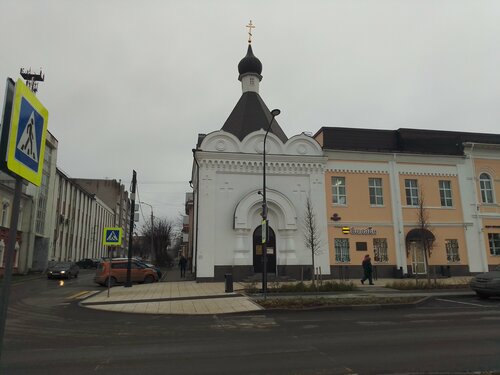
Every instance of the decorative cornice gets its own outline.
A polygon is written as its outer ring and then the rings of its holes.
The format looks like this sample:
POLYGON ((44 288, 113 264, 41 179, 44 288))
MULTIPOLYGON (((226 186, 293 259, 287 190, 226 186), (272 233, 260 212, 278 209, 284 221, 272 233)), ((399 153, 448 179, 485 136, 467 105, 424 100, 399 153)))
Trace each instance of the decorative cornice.
POLYGON ((406 171, 399 171, 400 176, 401 175, 410 176, 426 176, 445 177, 455 177, 459 175, 456 173, 448 173, 430 172, 426 172, 406 171))
POLYGON ((359 169, 339 168, 328 168, 327 167, 326 172, 339 173, 346 173, 367 174, 389 174, 388 170, 384 170, 378 169, 380 170, 372 169, 359 169))
MULTIPOLYGON (((200 160, 200 167, 219 171, 243 173, 262 173, 262 161, 242 160, 231 160, 209 159, 200 160)), ((277 174, 297 174, 320 173, 324 173, 325 164, 320 162, 314 163, 279 161, 266 162, 266 172, 277 174)))

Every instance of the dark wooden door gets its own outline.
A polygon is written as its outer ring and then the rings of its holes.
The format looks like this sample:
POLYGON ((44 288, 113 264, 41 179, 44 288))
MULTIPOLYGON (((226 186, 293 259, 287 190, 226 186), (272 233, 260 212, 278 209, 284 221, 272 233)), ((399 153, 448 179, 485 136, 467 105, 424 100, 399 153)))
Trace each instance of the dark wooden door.
MULTIPOLYGON (((255 229, 253 236, 253 257, 254 273, 263 273, 263 258, 262 254, 263 250, 262 245, 262 227, 260 226, 255 229)), ((275 234, 272 228, 269 226, 269 237, 267 245, 267 273, 276 273, 276 241, 275 234)))

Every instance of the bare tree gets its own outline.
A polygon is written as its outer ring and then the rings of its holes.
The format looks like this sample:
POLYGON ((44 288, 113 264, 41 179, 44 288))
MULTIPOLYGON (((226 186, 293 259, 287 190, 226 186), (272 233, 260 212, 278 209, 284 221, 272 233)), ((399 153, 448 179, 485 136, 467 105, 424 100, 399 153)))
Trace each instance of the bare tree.
POLYGON ((174 228, 174 224, 170 220, 163 218, 157 218, 154 222, 152 228, 151 223, 145 223, 142 229, 142 235, 147 238, 147 242, 151 242, 153 245, 153 252, 157 265, 162 266, 167 266, 171 261, 171 257, 167 251, 167 247, 172 243, 174 228))
POLYGON ((420 235, 420 239, 424 255, 424 259, 427 271, 427 277, 429 284, 431 280, 430 278, 429 259, 431 255, 434 244, 434 236, 430 224, 429 217, 429 213, 425 206, 424 194, 421 190, 419 200, 417 215, 418 224, 420 235))
POLYGON ((310 197, 308 196, 306 200, 306 208, 304 220, 305 246, 311 251, 312 265, 312 283, 315 284, 315 255, 320 255, 321 240, 316 220, 316 216, 314 210, 310 197))

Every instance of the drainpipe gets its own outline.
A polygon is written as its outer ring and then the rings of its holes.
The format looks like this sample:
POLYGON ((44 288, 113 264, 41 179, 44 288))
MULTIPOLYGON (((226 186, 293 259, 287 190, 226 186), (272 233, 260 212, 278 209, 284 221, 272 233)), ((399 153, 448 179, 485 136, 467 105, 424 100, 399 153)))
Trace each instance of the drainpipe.
POLYGON ((196 174, 197 172, 196 183, 196 188, 195 192, 196 202, 195 226, 196 227, 194 239, 195 239, 194 248, 194 253, 193 257, 194 261, 194 268, 195 280, 197 277, 197 261, 198 239, 198 230, 199 208, 199 165, 198 161, 196 157, 196 153, 197 149, 192 149, 194 161, 195 161, 197 167, 196 174))

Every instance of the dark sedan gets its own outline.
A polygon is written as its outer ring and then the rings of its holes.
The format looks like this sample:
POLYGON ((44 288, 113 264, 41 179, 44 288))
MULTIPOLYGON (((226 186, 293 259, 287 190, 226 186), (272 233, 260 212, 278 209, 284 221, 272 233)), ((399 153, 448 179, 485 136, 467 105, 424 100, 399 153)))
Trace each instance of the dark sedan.
POLYGON ((77 267, 85 269, 97 268, 97 264, 98 265, 96 261, 92 259, 88 259, 88 258, 86 259, 82 259, 75 263, 79 266, 77 267))
POLYGON ((477 295, 481 298, 488 298, 492 296, 500 296, 500 266, 497 266, 493 271, 480 274, 477 275, 471 280, 470 285, 471 289, 475 291, 477 295))
POLYGON ((71 262, 57 262, 50 266, 47 271, 47 279, 60 278, 64 278, 69 279, 73 277, 78 277, 79 269, 78 264, 71 262))

